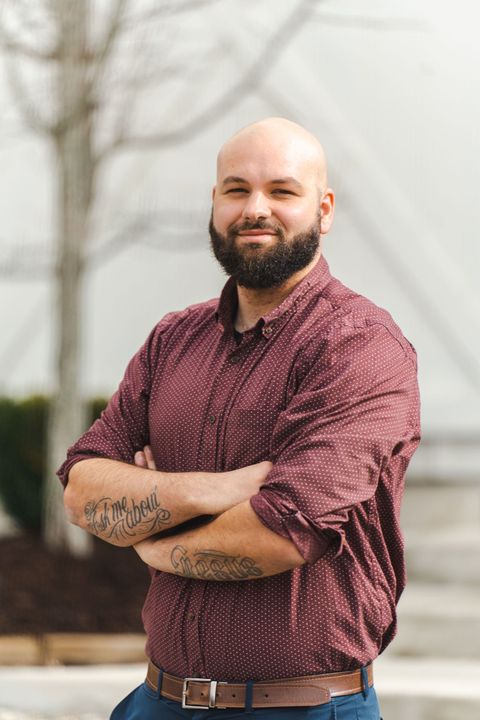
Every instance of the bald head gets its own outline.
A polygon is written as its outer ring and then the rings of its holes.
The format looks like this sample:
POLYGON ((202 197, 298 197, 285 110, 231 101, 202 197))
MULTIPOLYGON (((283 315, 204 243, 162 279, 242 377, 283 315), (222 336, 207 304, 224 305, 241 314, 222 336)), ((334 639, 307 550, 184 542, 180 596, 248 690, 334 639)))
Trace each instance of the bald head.
MULTIPOLYGON (((257 230, 267 228, 271 235, 260 241, 249 241, 254 249, 266 248, 281 236, 288 242, 318 229, 321 235, 328 232, 333 219, 334 193, 327 185, 327 173, 325 155, 322 147, 316 138, 299 125, 283 118, 269 118, 250 125, 239 131, 223 145, 218 155, 216 184, 213 190, 212 222, 214 230, 221 234, 230 233, 235 235, 248 225, 257 230)), ((238 243, 249 243, 239 239, 238 243)))
POLYGON ((241 159, 254 162, 266 159, 282 161, 289 165, 301 166, 303 170, 316 179, 320 192, 327 188, 327 167, 325 153, 320 143, 313 135, 300 125, 284 118, 272 117, 251 124, 242 129, 230 138, 221 148, 217 160, 217 182, 222 174, 225 166, 241 159))

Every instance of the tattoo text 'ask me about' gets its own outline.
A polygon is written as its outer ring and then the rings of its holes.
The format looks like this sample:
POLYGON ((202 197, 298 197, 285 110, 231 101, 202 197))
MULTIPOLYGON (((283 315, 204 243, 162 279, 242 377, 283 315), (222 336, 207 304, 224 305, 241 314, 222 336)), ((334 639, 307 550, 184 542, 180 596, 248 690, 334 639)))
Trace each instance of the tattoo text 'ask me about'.
POLYGON ((171 513, 159 505, 156 488, 149 495, 139 501, 125 496, 115 501, 110 497, 102 497, 97 501, 93 500, 88 502, 84 510, 89 529, 95 534, 103 537, 119 539, 123 538, 134 537, 140 533, 150 534, 169 524, 171 513))

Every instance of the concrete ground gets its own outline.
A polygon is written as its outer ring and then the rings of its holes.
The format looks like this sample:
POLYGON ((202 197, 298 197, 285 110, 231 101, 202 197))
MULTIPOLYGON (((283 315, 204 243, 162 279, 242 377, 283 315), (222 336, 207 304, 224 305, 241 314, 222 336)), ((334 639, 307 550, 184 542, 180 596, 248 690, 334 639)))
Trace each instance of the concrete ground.
POLYGON ((0 668, 0 720, 106 720, 115 705, 136 686, 144 680, 146 667, 143 663, 136 665, 86 666, 62 667, 18 667, 0 668))
MULTIPOLYGON (((0 720, 106 720, 115 704, 145 679, 145 664, 133 665, 69 667, 32 667, 0 668, 0 720)), ((375 664, 375 684, 380 700, 384 719, 389 720, 457 720, 462 717, 480 717, 480 661, 471 661, 382 658, 375 664)))

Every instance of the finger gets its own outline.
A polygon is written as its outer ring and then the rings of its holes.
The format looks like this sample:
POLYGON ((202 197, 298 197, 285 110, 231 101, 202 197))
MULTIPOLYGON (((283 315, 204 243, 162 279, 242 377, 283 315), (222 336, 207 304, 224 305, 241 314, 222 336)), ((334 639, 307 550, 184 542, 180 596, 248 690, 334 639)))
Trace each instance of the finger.
POLYGON ((156 470, 156 466, 152 451, 150 446, 148 445, 144 447, 144 452, 146 460, 147 466, 148 468, 152 470, 156 470))
POLYGON ((137 451, 134 456, 134 462, 136 466, 146 468, 147 466, 147 461, 145 455, 143 451, 137 451))

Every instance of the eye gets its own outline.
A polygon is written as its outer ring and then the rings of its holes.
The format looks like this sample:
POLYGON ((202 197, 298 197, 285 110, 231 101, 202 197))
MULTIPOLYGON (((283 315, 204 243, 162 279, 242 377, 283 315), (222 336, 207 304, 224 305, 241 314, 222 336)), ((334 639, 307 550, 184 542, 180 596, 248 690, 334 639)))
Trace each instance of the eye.
POLYGON ((296 194, 292 191, 284 188, 277 188, 272 190, 272 194, 290 195, 294 195, 296 194))
POLYGON ((246 188, 239 187, 237 188, 232 188, 226 191, 226 194, 239 193, 245 193, 247 192, 246 188))

